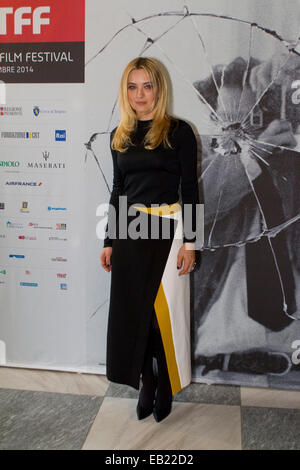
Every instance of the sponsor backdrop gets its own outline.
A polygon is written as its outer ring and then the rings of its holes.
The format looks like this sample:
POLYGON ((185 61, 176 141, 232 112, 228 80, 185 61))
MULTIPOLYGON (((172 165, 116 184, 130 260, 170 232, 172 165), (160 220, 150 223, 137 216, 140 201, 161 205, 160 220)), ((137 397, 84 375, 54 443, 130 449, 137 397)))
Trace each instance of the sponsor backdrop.
POLYGON ((0 5, 0 78, 6 85, 6 102, 0 105, 0 291, 1 304, 0 327, 0 364, 52 369, 77 370, 87 366, 87 325, 85 280, 87 267, 85 261, 86 251, 84 239, 86 203, 85 199, 84 162, 82 151, 85 134, 84 42, 85 32, 85 1, 60 0, 56 1, 11 1, 0 5))
POLYGON ((170 107, 172 113, 186 120, 192 125, 199 142, 198 163, 199 191, 205 206, 205 230, 201 265, 191 274, 192 336, 192 360, 194 381, 300 389, 300 289, 299 212, 300 142, 300 48, 299 44, 300 6, 298 1, 246 0, 159 1, 117 0, 111 3, 95 0, 11 1, 0 9, 0 78, 6 85, 6 103, 1 106, 0 227, 0 293, 1 299, 0 342, 1 364, 105 373, 106 330, 111 276, 101 268, 99 258, 103 243, 101 239, 106 222, 105 212, 112 185, 112 162, 109 146, 109 132, 118 124, 117 93, 123 68, 133 58, 140 55, 158 58, 166 72, 170 85, 170 107))

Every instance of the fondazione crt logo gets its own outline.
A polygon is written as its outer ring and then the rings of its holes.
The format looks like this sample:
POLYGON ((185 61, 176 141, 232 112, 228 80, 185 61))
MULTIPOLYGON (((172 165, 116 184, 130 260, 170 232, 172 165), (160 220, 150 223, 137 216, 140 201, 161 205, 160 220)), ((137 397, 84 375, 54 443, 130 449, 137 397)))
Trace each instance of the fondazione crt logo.
POLYGON ((1 0, 0 5, 0 80, 6 83, 84 83, 85 15, 85 0, 1 0))

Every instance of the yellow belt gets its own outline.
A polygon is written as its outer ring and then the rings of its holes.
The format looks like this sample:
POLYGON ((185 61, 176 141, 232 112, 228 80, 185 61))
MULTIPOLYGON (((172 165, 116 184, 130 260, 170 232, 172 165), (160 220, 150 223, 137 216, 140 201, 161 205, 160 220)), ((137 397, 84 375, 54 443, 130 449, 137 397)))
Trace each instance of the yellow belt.
POLYGON ((167 205, 163 205, 151 207, 136 206, 134 205, 132 206, 140 211, 141 211, 149 213, 153 215, 164 215, 173 214, 181 210, 181 206, 178 200, 177 202, 167 205))

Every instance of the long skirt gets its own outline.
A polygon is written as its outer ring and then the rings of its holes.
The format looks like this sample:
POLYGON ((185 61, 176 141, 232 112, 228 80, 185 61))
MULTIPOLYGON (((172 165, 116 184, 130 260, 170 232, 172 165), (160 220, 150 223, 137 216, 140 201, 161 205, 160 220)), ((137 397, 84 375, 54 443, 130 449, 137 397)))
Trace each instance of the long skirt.
MULTIPOLYGON (((177 266, 178 251, 183 244, 183 231, 182 210, 179 202, 159 207, 147 207, 135 206, 140 221, 148 226, 147 237, 134 239, 129 236, 122 238, 118 235, 118 220, 116 234, 117 238, 113 240, 109 314, 108 318, 107 337, 106 374, 109 381, 131 386, 138 390, 154 309, 161 334, 173 396, 191 382, 190 319, 190 283, 189 274, 179 276, 177 266), (152 227, 159 227, 158 236, 153 237, 152 227)), ((127 228, 137 216, 127 215, 127 228)))

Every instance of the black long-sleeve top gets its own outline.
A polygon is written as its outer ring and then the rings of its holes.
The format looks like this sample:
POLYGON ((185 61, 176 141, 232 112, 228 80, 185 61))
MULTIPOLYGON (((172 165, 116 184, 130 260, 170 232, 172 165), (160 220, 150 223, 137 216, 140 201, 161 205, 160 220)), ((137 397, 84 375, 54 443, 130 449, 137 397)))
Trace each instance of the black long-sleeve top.
MULTIPOLYGON (((197 176, 197 141, 191 126, 184 120, 178 118, 172 121, 168 136, 173 149, 169 147, 164 148, 162 142, 156 149, 150 150, 144 148, 142 141, 153 120, 138 120, 137 131, 131 136, 131 140, 137 146, 132 146, 124 153, 111 149, 113 161, 113 186, 109 202, 115 209, 118 217, 119 205, 119 196, 126 195, 129 205, 141 203, 147 206, 154 204, 172 204, 179 200, 179 187, 181 183, 182 217, 184 223, 184 204, 191 204, 192 212, 192 231, 196 233, 196 206, 199 202, 199 194, 197 176)), ((189 235, 184 229, 183 242, 195 242, 196 236, 189 235)), ((113 239, 108 237, 108 223, 106 229, 106 237, 104 241, 104 247, 113 246, 113 239)), ((111 131, 110 138, 111 143, 116 127, 111 131)), ((110 214, 108 212, 108 221, 110 214)))

